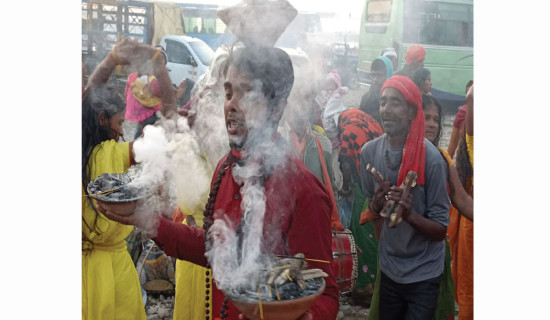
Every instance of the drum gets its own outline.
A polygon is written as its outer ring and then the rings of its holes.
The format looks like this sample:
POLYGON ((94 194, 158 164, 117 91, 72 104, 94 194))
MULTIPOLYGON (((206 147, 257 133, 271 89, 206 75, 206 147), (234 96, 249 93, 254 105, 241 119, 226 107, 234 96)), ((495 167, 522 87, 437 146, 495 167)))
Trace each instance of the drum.
POLYGON ((354 239, 351 231, 347 229, 343 231, 332 230, 332 239, 333 261, 331 264, 331 268, 341 293, 352 291, 354 289, 358 273, 358 267, 357 252, 354 239))

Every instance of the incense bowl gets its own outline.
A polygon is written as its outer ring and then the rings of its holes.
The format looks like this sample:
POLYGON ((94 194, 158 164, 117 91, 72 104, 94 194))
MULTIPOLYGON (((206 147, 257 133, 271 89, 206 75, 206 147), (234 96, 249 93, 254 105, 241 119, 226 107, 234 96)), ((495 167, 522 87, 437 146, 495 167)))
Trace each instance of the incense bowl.
POLYGON ((138 201, 146 199, 154 193, 154 188, 138 188, 128 185, 131 181, 127 174, 110 174, 106 173, 101 175, 89 183, 87 187, 88 195, 94 199, 106 209, 119 215, 126 216, 132 214, 136 207, 137 207, 138 201))
POLYGON ((307 310, 313 303, 324 291, 326 284, 323 278, 321 287, 315 293, 295 299, 289 300, 273 301, 261 302, 261 306, 263 317, 260 312, 260 304, 258 300, 251 301, 250 299, 244 300, 238 296, 226 295, 228 298, 241 313, 247 318, 253 320, 295 320, 307 311, 307 310))

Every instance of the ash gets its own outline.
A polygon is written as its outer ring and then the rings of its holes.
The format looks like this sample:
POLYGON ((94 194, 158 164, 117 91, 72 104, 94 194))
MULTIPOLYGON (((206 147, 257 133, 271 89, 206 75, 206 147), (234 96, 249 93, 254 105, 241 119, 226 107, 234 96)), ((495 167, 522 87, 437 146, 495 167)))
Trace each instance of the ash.
POLYGON ((136 200, 151 194, 151 190, 144 188, 140 188, 130 184, 132 180, 128 174, 113 174, 105 173, 89 183, 88 189, 89 193, 93 195, 94 194, 114 189, 112 192, 95 196, 98 199, 107 202, 124 202, 136 200))
MULTIPOLYGON (((306 285, 306 290, 301 290, 298 285, 295 281, 289 281, 277 287, 281 300, 291 300, 300 298, 306 296, 311 295, 319 291, 323 283, 323 278, 314 278, 305 281, 306 285)), ((258 293, 251 291, 246 291, 238 294, 238 300, 251 301, 258 301, 258 293)), ((262 301, 267 302, 277 301, 276 293, 275 292, 275 288, 272 288, 272 295, 267 294, 267 287, 263 285, 261 295, 262 301)))
POLYGON ((172 320, 173 314, 173 310, 174 298, 173 296, 165 297, 161 294, 159 298, 152 297, 148 297, 147 302, 145 307, 146 309, 147 320, 172 320))

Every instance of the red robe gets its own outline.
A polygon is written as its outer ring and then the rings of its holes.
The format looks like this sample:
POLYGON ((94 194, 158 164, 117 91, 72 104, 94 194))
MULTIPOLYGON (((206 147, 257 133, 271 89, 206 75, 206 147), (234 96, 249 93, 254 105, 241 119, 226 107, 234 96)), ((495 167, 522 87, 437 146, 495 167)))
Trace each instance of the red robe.
MULTIPOLYGON (((265 183, 266 212, 264 217, 263 248, 274 248, 272 252, 276 254, 293 255, 300 252, 307 258, 332 261, 332 237, 330 225, 330 217, 332 206, 329 196, 324 186, 301 162, 293 153, 286 149, 287 156, 284 167, 276 167, 265 183)), ((154 240, 165 253, 171 256, 203 266, 207 265, 205 254, 205 234, 203 230, 170 221, 159 216, 158 236, 154 240)), ((236 183, 231 173, 230 167, 220 168, 227 158, 227 154, 219 163, 213 177, 217 177, 219 170, 226 171, 221 181, 214 206, 215 218, 224 212, 231 220, 235 229, 241 218, 241 186, 236 183)), ((339 306, 339 290, 329 264, 325 263, 308 261, 308 268, 319 268, 329 275, 326 279, 326 290, 307 311, 316 319, 336 319, 339 306)), ((213 314, 208 319, 220 318, 220 312, 225 295, 213 284, 212 306, 213 314)), ((229 319, 238 319, 239 312, 234 305, 229 302, 229 319)))

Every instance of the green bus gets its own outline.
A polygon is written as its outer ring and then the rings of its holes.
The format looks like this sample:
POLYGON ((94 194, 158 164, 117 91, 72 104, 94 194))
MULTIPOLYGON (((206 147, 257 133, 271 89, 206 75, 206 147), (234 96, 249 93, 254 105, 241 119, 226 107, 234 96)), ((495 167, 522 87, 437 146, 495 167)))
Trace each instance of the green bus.
POLYGON ((432 94, 444 102, 454 101, 459 104, 464 101, 466 83, 473 78, 473 0, 367 0, 362 13, 358 55, 358 66, 359 78, 368 84, 371 63, 385 48, 393 47, 397 53, 399 69, 403 68, 405 53, 410 46, 416 44, 422 45, 426 49, 425 68, 431 71, 432 87, 432 94))

